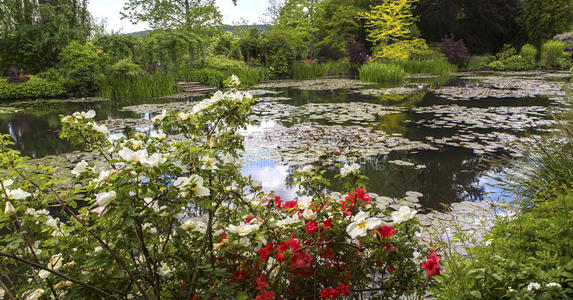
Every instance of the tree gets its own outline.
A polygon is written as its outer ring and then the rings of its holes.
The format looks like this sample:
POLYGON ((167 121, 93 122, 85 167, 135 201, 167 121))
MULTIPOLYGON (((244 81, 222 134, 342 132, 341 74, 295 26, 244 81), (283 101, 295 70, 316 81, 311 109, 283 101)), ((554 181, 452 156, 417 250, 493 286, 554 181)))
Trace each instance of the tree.
POLYGON ((358 17, 367 21, 365 25, 369 33, 367 40, 371 42, 375 45, 373 59, 404 60, 408 59, 410 49, 426 48, 425 40, 413 37, 412 30, 415 26, 415 19, 412 13, 412 7, 418 0, 385 0, 382 4, 371 7, 370 11, 359 13, 358 17))
POLYGON ((141 21, 149 23, 152 28, 157 29, 184 29, 197 32, 202 32, 209 31, 221 24, 222 17, 215 4, 214 0, 130 0, 125 3, 122 14, 122 18, 127 18, 134 24, 141 21))
POLYGON ((324 0, 317 8, 316 32, 317 48, 319 48, 318 55, 333 58, 339 58, 346 55, 346 38, 353 36, 360 30, 360 25, 358 21, 355 17, 359 12, 359 8, 349 1, 341 0, 324 0))
POLYGON ((544 41, 553 38, 554 35, 566 31, 573 22, 573 0, 554 0, 550 1, 538 0, 525 0, 522 7, 520 8, 518 16, 516 20, 525 37, 527 38, 528 42, 535 44, 539 47, 544 41))
POLYGON ((472 53, 496 53, 504 44, 515 40, 518 29, 515 22, 515 17, 522 1, 516 0, 499 0, 495 1, 487 0, 420 0, 414 12, 419 18, 417 25, 421 32, 421 37, 430 42, 439 42, 447 35, 453 35, 457 38, 463 40, 472 53))

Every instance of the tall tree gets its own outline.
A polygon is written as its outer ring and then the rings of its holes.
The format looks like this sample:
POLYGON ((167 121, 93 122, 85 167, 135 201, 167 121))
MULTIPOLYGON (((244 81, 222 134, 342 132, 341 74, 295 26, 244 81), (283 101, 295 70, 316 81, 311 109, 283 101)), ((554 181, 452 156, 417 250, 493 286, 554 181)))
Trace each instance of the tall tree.
POLYGON ((540 46, 543 41, 553 38, 554 35, 566 31, 573 22, 573 0, 523 0, 523 6, 519 9, 519 14, 516 20, 519 26, 528 42, 533 43, 540 46))
POLYGON ((359 8, 353 4, 354 1, 340 0, 326 0, 317 8, 316 33, 317 44, 319 56, 323 56, 331 58, 338 58, 346 55, 346 38, 353 36, 360 30, 360 25, 358 21, 355 17, 359 12, 359 8))
POLYGON ((423 38, 430 42, 439 42, 447 35, 453 34, 458 39, 462 39, 473 53, 496 53, 504 44, 515 40, 517 32, 515 17, 520 6, 521 0, 498 0, 494 1, 488 0, 420 0, 414 14, 420 17, 417 24, 423 38))
POLYGON ((412 11, 412 7, 418 0, 384 0, 383 3, 372 7, 370 11, 359 13, 358 17, 367 21, 365 25, 369 33, 367 40, 374 44, 373 59, 406 60, 409 58, 409 50, 417 48, 427 48, 425 41, 413 36, 414 23, 415 19, 412 11))
POLYGON ((152 28, 159 29, 184 29, 197 32, 202 31, 207 31, 221 25, 222 16, 215 5, 215 0, 128 0, 123 7, 122 18, 128 18, 133 24, 141 21, 149 23, 152 28))

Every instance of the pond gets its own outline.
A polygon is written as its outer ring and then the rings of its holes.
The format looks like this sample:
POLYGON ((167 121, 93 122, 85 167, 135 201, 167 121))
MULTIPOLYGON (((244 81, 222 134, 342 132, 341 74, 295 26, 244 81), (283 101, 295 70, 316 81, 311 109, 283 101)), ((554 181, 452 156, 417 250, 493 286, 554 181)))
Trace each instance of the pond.
MULTIPOLYGON (((269 82, 249 90, 258 99, 253 108, 256 124, 244 130, 245 146, 243 173, 261 181, 267 191, 273 191, 285 199, 294 199, 298 190, 292 184, 292 177, 297 169, 310 163, 324 170, 335 186, 339 183, 334 177, 339 171, 340 163, 358 162, 364 174, 370 178, 367 187, 368 191, 391 197, 401 197, 408 191, 417 191, 425 195, 419 200, 422 207, 438 209, 443 205, 462 201, 511 200, 513 196, 505 193, 494 181, 502 166, 495 159, 502 156, 519 156, 518 144, 534 135, 551 131, 554 124, 550 114, 568 109, 564 99, 567 73, 513 73, 496 76, 489 74, 461 74, 448 78, 417 77, 408 79, 403 86, 395 87, 368 85, 357 81, 343 79, 269 82)), ((58 138, 59 115, 92 109, 97 112, 96 120, 103 122, 112 130, 112 136, 120 136, 127 126, 145 132, 153 131, 149 119, 163 109, 188 109, 196 99, 142 99, 120 102, 101 99, 22 101, 0 104, 0 132, 9 134, 16 140, 16 146, 23 154, 36 158, 51 157, 74 151, 73 146, 58 138)))

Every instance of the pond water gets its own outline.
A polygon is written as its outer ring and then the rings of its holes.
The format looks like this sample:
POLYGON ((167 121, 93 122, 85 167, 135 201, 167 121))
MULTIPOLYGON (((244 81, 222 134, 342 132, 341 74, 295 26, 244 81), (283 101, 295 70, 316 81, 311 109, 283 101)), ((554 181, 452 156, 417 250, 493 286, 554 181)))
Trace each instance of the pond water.
MULTIPOLYGON (((551 130, 552 122, 550 113, 564 110, 563 91, 566 78, 563 74, 556 74, 560 79, 546 76, 523 74, 501 77, 466 74, 448 80, 412 79, 402 88, 388 88, 377 86, 363 86, 358 82, 349 80, 308 82, 289 82, 265 84, 250 91, 259 99, 255 105, 253 119, 258 123, 244 131, 246 146, 243 173, 261 181, 267 191, 274 190, 276 194, 286 199, 296 198, 297 189, 292 184, 292 177, 297 169, 306 164, 312 164, 323 169, 336 187, 339 183, 334 177, 339 171, 339 163, 358 162, 364 174, 370 178, 366 188, 371 192, 392 197, 402 197, 406 191, 418 191, 425 195, 419 200, 423 207, 439 209, 441 205, 468 200, 511 200, 513 195, 504 194, 492 179, 499 173, 501 167, 494 158, 504 155, 520 155, 516 145, 530 136, 551 130), (493 97, 481 94, 476 96, 477 89, 491 89, 493 97), (533 84, 525 86, 508 85, 508 80, 518 83, 530 80, 533 84), (547 96, 536 92, 542 86, 547 96)), ((126 125, 148 132, 152 129, 148 120, 163 108, 184 109, 198 99, 162 100, 141 99, 124 102, 87 99, 72 101, 24 101, 0 104, 0 132, 9 134, 15 139, 17 148, 25 155, 37 158, 68 153, 74 150, 70 144, 58 138, 59 115, 92 109, 97 112, 96 120, 102 121, 119 135, 126 125)))

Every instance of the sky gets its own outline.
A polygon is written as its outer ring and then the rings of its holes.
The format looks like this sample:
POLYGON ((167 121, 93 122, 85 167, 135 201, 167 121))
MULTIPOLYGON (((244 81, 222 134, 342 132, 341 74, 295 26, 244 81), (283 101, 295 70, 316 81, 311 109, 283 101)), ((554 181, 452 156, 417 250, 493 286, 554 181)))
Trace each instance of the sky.
MULTIPOLYGON (((127 33, 140 31, 149 29, 149 25, 144 23, 132 24, 128 19, 121 20, 120 12, 126 0, 91 0, 87 7, 98 24, 105 20, 107 32, 118 32, 127 33)), ((232 0, 215 0, 216 4, 219 8, 223 16, 223 24, 260 24, 268 5, 266 0, 237 0, 237 6, 233 5, 232 0)))

